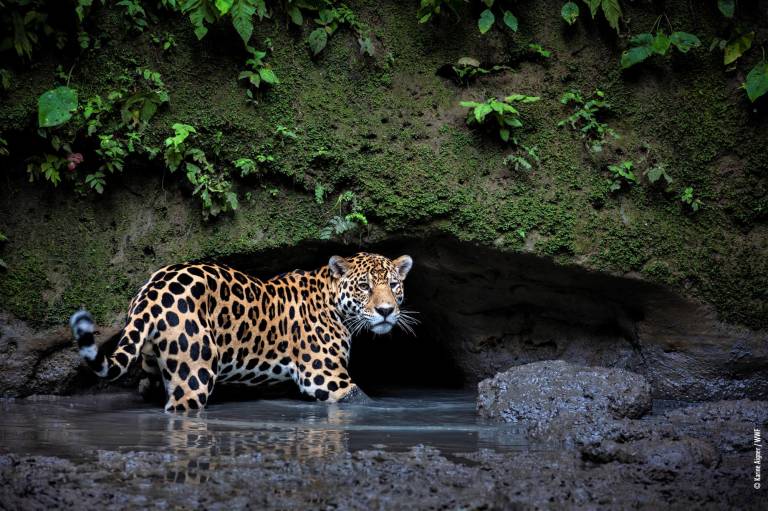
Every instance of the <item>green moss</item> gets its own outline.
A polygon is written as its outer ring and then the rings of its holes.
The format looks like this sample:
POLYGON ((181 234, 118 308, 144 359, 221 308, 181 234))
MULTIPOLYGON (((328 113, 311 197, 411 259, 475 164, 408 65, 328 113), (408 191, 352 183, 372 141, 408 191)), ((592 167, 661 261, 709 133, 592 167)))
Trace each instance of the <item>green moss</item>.
MULTIPOLYGON (((137 38, 126 37, 120 16, 104 8, 98 24, 112 43, 79 59, 71 82, 84 96, 108 93, 119 75, 140 65, 160 71, 171 92, 170 106, 159 111, 145 131, 146 142, 160 147, 173 122, 193 123, 200 133, 200 145, 210 153, 210 135, 222 130, 225 144, 217 165, 228 166, 235 159, 269 152, 277 162, 260 178, 238 183, 242 208, 234 215, 203 223, 195 199, 150 164, 143 174, 111 182, 104 198, 75 199, 70 190, 58 189, 54 199, 38 185, 11 184, 15 189, 0 199, 5 219, 0 227, 11 239, 2 250, 10 270, 0 277, 1 308, 42 326, 62 322, 73 308, 85 303, 105 320, 122 311, 133 292, 154 267, 184 259, 245 254, 315 238, 332 215, 332 200, 345 189, 355 191, 377 237, 434 230, 506 250, 526 250, 558 261, 616 273, 632 271, 714 304, 723 318, 757 327, 768 326, 765 304, 767 247, 743 226, 763 225, 767 217, 764 146, 768 128, 734 97, 733 85, 717 61, 702 49, 678 59, 656 59, 640 72, 621 72, 618 63, 621 43, 580 21, 580 30, 563 33, 558 4, 544 1, 527 7, 518 37, 495 30, 481 37, 473 24, 446 19, 420 26, 411 3, 360 1, 350 5, 376 31, 376 57, 360 56, 352 34, 343 29, 334 34, 322 55, 312 58, 305 43, 306 31, 287 30, 279 15, 256 26, 254 46, 270 36, 276 49, 268 58, 283 83, 258 95, 258 106, 247 105, 244 87, 235 80, 247 57, 230 26, 215 29, 199 44, 186 21, 167 20, 137 38), (537 147, 541 161, 531 173, 517 173, 502 163, 513 148, 466 126, 459 100, 517 93, 540 95, 542 100, 523 109, 522 143, 537 147), (555 126, 568 112, 557 100, 565 88, 604 89, 616 109, 606 121, 623 136, 599 155, 587 153, 577 133, 555 126), (649 163, 665 163, 678 187, 693 185, 706 207, 694 215, 685 212, 674 194, 661 193, 644 182, 621 194, 609 194, 606 164, 625 159, 634 160, 640 173, 649 163), (510 63, 516 70, 485 77, 465 88, 437 75, 439 67, 470 55, 488 63, 510 63), (545 64, 526 62, 518 46, 529 39, 556 51, 545 64), (148 42, 151 32, 172 31, 179 45, 171 52, 160 52, 148 42), (299 132, 298 140, 283 142, 274 135, 278 124, 299 132), (330 194, 325 204, 317 204, 311 192, 320 183, 330 194), (23 212, 14 206, 18 194, 35 207, 23 212)), ((52 73, 62 56, 50 54, 32 69, 18 73, 13 91, 0 101, 0 123, 28 137, 28 147, 17 148, 16 163, 41 148, 31 129, 37 96, 52 84, 52 73)), ((705 15, 699 26, 689 27, 686 2, 667 2, 666 11, 679 29, 714 35, 719 24, 705 15)), ((652 26, 656 14, 647 8, 626 5, 634 30, 652 26)))

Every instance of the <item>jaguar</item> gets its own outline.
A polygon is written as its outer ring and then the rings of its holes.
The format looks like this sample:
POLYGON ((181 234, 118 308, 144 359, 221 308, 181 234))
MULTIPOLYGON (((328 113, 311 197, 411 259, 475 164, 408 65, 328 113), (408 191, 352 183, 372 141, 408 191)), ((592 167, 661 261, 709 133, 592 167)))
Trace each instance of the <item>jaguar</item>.
POLYGON ((365 329, 382 336, 397 326, 412 334, 416 321, 412 313, 401 308, 404 298, 404 281, 413 265, 412 257, 404 255, 392 260, 379 254, 359 253, 351 257, 332 256, 326 265, 312 271, 295 270, 266 280, 260 280, 223 264, 205 263, 184 263, 167 266, 157 270, 141 288, 129 305, 126 323, 110 349, 107 344, 96 345, 94 320, 88 310, 82 309, 71 315, 70 326, 81 356, 89 367, 99 376, 113 381, 123 376, 137 360, 141 360, 141 390, 157 386, 164 389, 165 411, 184 411, 205 408, 216 385, 232 383, 250 386, 270 385, 292 380, 303 394, 319 401, 334 402, 366 399, 365 393, 352 381, 349 372, 349 360, 353 336, 365 329))

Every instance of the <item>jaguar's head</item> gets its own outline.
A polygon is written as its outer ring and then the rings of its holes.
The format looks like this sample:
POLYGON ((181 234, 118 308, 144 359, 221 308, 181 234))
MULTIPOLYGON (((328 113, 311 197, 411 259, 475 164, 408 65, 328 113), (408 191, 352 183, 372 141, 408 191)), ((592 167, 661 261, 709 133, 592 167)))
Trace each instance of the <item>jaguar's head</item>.
POLYGON ((388 333, 396 325, 413 334, 412 326, 416 322, 409 312, 401 309, 404 296, 403 283, 413 264, 410 256, 404 255, 393 260, 377 254, 360 253, 350 258, 334 256, 329 259, 330 276, 334 283, 336 307, 352 334, 367 329, 376 334, 388 333))

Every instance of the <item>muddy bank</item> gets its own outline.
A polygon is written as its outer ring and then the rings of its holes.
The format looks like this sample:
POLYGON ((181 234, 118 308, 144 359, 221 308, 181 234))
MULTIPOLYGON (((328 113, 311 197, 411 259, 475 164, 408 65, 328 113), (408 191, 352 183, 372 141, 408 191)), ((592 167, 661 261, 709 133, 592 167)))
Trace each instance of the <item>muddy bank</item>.
POLYGON ((131 393, 114 402, 109 396, 13 400, 3 403, 6 420, 0 435, 0 501, 10 509, 107 506, 113 509, 157 508, 162 509, 541 509, 764 509, 764 494, 753 488, 755 449, 753 443, 755 429, 768 430, 768 401, 742 400, 692 404, 655 402, 650 413, 650 387, 642 377, 620 370, 578 367, 558 360, 514 368, 480 384, 478 400, 484 420, 475 415, 472 395, 422 391, 406 396, 379 398, 368 405, 325 405, 286 400, 220 404, 190 416, 166 414, 142 404, 131 393))
POLYGON ((49 509, 57 507, 132 509, 150 506, 157 509, 417 509, 527 509, 556 507, 563 509, 611 509, 622 508, 655 509, 762 509, 763 496, 751 488, 751 452, 728 453, 717 459, 693 460, 684 458, 678 463, 586 456, 577 450, 546 449, 499 455, 491 450, 447 458, 431 447, 416 446, 406 453, 366 450, 318 459, 290 460, 276 453, 259 453, 237 456, 215 456, 190 459, 180 455, 152 453, 100 451, 95 462, 73 462, 59 458, 0 455, 0 500, 11 509, 49 509))

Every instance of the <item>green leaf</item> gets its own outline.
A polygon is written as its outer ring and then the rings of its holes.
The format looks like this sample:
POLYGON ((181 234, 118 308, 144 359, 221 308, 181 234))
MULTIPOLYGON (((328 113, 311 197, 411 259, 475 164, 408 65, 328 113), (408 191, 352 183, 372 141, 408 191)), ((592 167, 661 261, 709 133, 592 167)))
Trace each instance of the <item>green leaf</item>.
POLYGON ((510 133, 509 129, 503 128, 499 129, 499 134, 501 138, 504 142, 508 142, 509 141, 510 133))
POLYGON ((248 45, 250 39, 253 31, 253 22, 252 17, 256 9, 255 8, 250 0, 234 0, 231 11, 232 21, 234 27, 246 45, 248 45))
POLYGON ((279 84, 279 80, 275 74, 271 69, 265 68, 261 68, 263 69, 259 69, 259 75, 261 79, 265 82, 271 84, 279 84))
POLYGON ((476 120, 480 123, 482 123, 487 114, 493 110, 492 106, 486 103, 478 105, 474 110, 474 115, 476 120))
POLYGON ((314 55, 318 54, 326 47, 327 43, 327 32, 322 28, 318 28, 311 32, 308 38, 308 43, 314 55))
POLYGON ((671 45, 671 41, 669 37, 663 32, 659 31, 656 34, 651 45, 651 48, 653 52, 659 55, 666 55, 670 45, 671 45))
POLYGON ((569 25, 573 25, 577 21, 579 14, 579 9, 578 5, 571 1, 567 1, 563 6, 561 10, 561 16, 569 25))
POLYGON ((303 17, 300 9, 296 6, 289 7, 287 12, 291 20, 295 25, 299 26, 303 25, 303 17))
POLYGON ((518 19, 509 11, 504 10, 504 14, 503 19, 504 24, 514 32, 518 32, 518 19))
POLYGON ((478 27, 481 34, 485 34, 493 25, 495 21, 495 17, 490 9, 487 9, 482 12, 478 21, 478 27))
POLYGON ((584 0, 585 3, 589 6, 591 15, 593 19, 594 19, 599 8, 602 0, 584 0))
POLYGON ((728 18, 732 18, 735 12, 736 0, 718 0, 718 8, 723 15, 728 18))
POLYGON ((724 64, 728 65, 739 59, 745 52, 751 48, 754 36, 754 32, 749 32, 751 33, 744 34, 735 39, 728 41, 724 49, 724 64))
POLYGON ((684 32, 673 32, 670 36, 670 41, 681 53, 686 53, 693 48, 699 47, 701 43, 697 36, 684 32))
POLYGON ((624 70, 635 65, 647 59, 653 52, 650 46, 638 46, 629 49, 623 52, 621 58, 621 65, 624 70))
POLYGON ((77 109, 78 104, 78 100, 76 91, 66 86, 62 86, 55 89, 47 91, 40 96, 38 100, 38 121, 40 127, 51 127, 58 126, 65 123, 72 117, 72 113, 77 109))
POLYGON ((233 4, 233 0, 216 0, 215 5, 221 15, 225 15, 231 8, 233 4))
POLYGON ((618 32, 619 30, 619 22, 622 17, 622 11, 618 0, 602 0, 601 4, 603 12, 610 26, 618 32))
POLYGON ((472 108, 476 107, 480 105, 481 104, 473 101, 461 101, 460 104, 460 106, 468 108, 472 108))
POLYGON ((760 97, 767 93, 768 93, 768 61, 762 61, 755 66, 747 75, 745 84, 743 86, 746 90, 749 98, 751 102, 755 102, 760 97))

